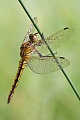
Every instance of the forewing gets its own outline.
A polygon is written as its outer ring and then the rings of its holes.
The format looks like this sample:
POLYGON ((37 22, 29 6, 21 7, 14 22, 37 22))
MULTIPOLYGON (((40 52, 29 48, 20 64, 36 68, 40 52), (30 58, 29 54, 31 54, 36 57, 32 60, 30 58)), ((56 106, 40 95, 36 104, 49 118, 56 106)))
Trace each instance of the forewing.
MULTIPOLYGON (((23 43, 24 43, 29 40, 29 35, 34 33, 35 29, 34 25, 32 24, 31 24, 27 33, 23 41, 23 43)), ((37 17, 36 18, 35 16, 34 21, 37 25, 37 17)))
MULTIPOLYGON (((54 33, 54 34, 50 36, 45 39, 49 45, 51 49, 55 49, 59 47, 66 42, 74 35, 75 31, 73 28, 67 28, 69 27, 65 28, 61 30, 56 33, 54 33)), ((39 43, 37 49, 41 52, 46 52, 47 50, 47 48, 44 42, 42 41, 44 40, 41 40, 37 42, 39 43)))
MULTIPOLYGON (((57 64, 55 60, 52 56, 46 56, 39 58, 41 57, 36 56, 32 56, 29 60, 27 64, 28 64, 29 68, 34 72, 38 74, 47 74, 55 71, 60 70, 60 69, 57 64)), ((68 60, 62 57, 57 57, 57 59, 60 63, 63 68, 68 66, 70 63, 68 60)))

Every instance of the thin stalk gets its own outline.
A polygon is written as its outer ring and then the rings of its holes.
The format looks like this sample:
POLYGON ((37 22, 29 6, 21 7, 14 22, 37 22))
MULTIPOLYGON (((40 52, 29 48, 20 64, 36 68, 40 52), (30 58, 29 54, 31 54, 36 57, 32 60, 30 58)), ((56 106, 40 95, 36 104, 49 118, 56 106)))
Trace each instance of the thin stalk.
POLYGON ((18 0, 24 10, 31 21, 38 32, 42 39, 45 43, 50 52, 58 65, 58 66, 66 78, 72 88, 74 92, 80 101, 80 96, 77 90, 72 82, 66 73, 57 59, 55 55, 45 40, 45 38, 43 34, 39 29, 37 25, 34 21, 29 13, 21 0, 18 0))

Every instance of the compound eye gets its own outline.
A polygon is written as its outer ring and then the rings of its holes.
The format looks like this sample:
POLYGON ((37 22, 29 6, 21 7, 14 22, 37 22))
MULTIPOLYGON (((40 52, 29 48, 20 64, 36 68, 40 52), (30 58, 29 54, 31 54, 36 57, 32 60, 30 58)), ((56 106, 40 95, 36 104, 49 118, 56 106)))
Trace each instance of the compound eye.
POLYGON ((34 35, 32 34, 30 34, 29 37, 29 39, 33 39, 34 35))

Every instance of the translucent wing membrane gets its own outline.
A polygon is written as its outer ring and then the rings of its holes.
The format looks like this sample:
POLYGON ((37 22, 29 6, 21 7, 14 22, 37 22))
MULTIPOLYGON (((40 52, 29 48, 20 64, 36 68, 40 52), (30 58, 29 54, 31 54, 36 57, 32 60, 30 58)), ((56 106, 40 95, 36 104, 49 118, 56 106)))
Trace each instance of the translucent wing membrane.
MULTIPOLYGON (((36 56, 32 56, 29 60, 27 64, 28 64, 28 65, 32 71, 38 74, 47 74, 55 71, 60 70, 60 69, 57 64, 55 60, 52 56, 46 56, 39 58, 41 57, 36 56)), ((63 68, 68 66, 70 63, 68 60, 62 57, 57 57, 58 60, 63 68)))
MULTIPOLYGON (((33 34, 35 30, 35 28, 33 24, 31 24, 27 33, 23 41, 23 43, 27 42, 29 39, 29 34, 33 34)), ((37 25, 37 17, 35 17, 34 20, 37 25)))
MULTIPOLYGON (((61 30, 56 33, 54 33, 54 34, 50 36, 45 39, 49 45, 51 49, 55 49, 59 47, 67 41, 74 35, 75 31, 73 28, 67 28, 69 27, 65 28, 61 30)), ((41 52, 46 52, 47 50, 47 48, 45 44, 41 39, 39 42, 39 46, 36 48, 41 52)))

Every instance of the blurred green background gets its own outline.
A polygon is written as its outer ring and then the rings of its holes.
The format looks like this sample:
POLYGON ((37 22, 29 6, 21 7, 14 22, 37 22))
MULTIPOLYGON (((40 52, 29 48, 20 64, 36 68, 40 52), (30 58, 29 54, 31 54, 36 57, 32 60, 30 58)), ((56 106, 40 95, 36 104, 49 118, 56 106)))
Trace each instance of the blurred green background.
MULTIPOLYGON (((70 86, 61 71, 59 71, 45 75, 39 75, 34 73, 28 68, 25 69, 18 86, 12 99, 10 104, 8 106, 7 102, 7 98, 16 74, 18 66, 18 62, 20 59, 19 52, 20 54, 20 46, 28 29, 30 24, 31 24, 30 21, 17 0, 12 1, 10 0, 1 0, 0 3, 0 50, 1 54, 0 59, 0 120, 80 120, 80 103, 70 86)), ((56 50, 57 54, 57 56, 63 56, 69 60, 70 62, 70 66, 66 68, 65 69, 68 75, 69 76, 79 92, 80 94, 80 39, 80 0, 48 0, 50 1, 42 0, 35 0, 31 1, 25 0, 23 2, 29 11, 32 16, 32 17, 37 16, 38 18, 38 25, 41 30, 44 34, 46 36, 48 36, 52 34, 65 27, 73 27, 76 31, 74 36, 64 45, 56 50)))

